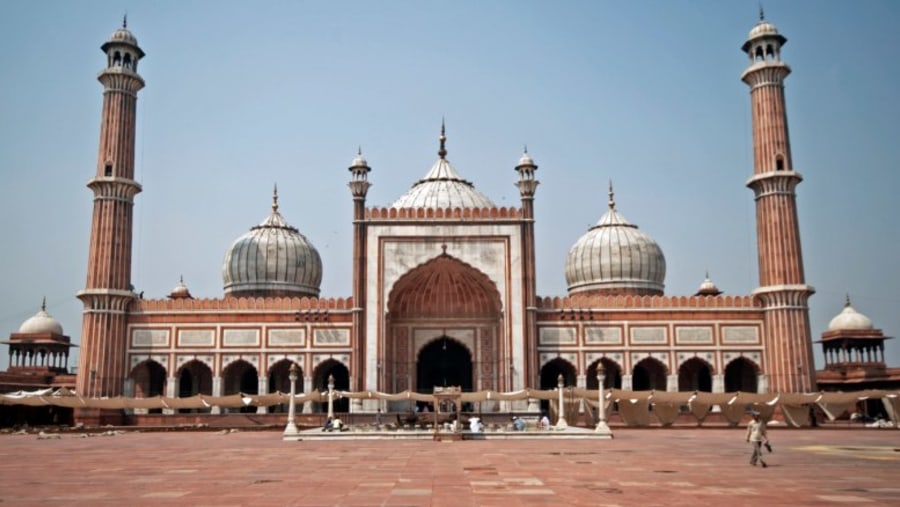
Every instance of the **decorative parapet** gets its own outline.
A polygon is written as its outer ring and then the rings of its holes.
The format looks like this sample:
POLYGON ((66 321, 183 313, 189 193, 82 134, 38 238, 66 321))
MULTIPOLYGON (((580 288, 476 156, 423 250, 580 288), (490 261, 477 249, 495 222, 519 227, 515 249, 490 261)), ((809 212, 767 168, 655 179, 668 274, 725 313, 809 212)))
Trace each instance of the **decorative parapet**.
POLYGON ((264 311, 351 311, 353 307, 352 298, 317 298, 301 297, 243 298, 226 297, 219 299, 142 299, 134 301, 137 306, 135 311, 142 312, 167 311, 225 311, 229 310, 264 311))
POLYGON ((582 296, 577 295, 570 297, 539 297, 537 301, 538 310, 556 310, 621 309, 763 309, 760 301, 752 296, 732 296, 728 295, 712 296, 648 296, 626 295, 604 295, 582 296))
POLYGON ((469 220, 473 221, 506 219, 519 220, 523 218, 521 208, 511 207, 475 208, 397 208, 384 207, 380 208, 367 208, 365 216, 367 220, 418 220, 422 219, 439 220, 469 220))

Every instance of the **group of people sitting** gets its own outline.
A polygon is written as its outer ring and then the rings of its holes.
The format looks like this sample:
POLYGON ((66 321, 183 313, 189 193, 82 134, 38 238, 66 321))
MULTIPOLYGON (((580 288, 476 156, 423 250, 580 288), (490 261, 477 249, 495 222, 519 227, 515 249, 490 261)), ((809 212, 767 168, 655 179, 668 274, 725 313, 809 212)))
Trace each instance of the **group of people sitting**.
MULTIPOLYGON (((321 430, 330 432, 335 431, 348 431, 347 427, 339 417, 336 416, 327 418, 321 430)), ((479 417, 470 417, 468 421, 469 429, 472 433, 480 433, 484 431, 485 426, 479 417)), ((525 431, 527 425, 525 420, 518 416, 512 416, 511 421, 512 431, 525 431)), ((551 427, 549 418, 545 412, 536 423, 539 430, 547 430, 551 427)), ((444 423, 445 429, 455 432, 459 427, 459 422, 455 417, 451 417, 450 420, 444 423)), ((375 418, 375 425, 377 429, 381 429, 381 412, 379 409, 375 418)), ((398 413, 398 424, 400 421, 400 417, 398 413)))
POLYGON ((339 417, 335 416, 334 418, 328 417, 322 429, 323 433, 325 431, 347 431, 347 428, 339 417))

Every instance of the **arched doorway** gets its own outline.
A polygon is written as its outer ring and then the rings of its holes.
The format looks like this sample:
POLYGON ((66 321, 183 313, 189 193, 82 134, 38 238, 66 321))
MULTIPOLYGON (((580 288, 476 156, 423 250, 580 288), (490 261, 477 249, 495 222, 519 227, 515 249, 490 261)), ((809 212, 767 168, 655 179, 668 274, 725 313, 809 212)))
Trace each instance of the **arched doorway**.
MULTIPOLYGON (((289 376, 291 364, 295 364, 290 359, 283 359, 269 367, 268 384, 268 389, 269 393, 273 393, 278 392, 288 394, 291 392, 291 384, 289 376)), ((303 373, 298 364, 298 375, 296 389, 296 393, 303 393, 303 373)), ((287 403, 277 405, 274 405, 268 408, 269 412, 287 412, 287 403)))
POLYGON ((587 389, 594 390, 598 388, 597 373, 597 365, 602 363, 604 370, 604 389, 621 389, 622 383, 622 378, 621 369, 617 363, 607 358, 603 358, 589 365, 586 376, 586 385, 587 389))
POLYGON ((647 357, 639 362, 634 366, 632 382, 632 389, 636 391, 656 390, 665 391, 667 386, 666 379, 666 367, 658 360, 651 357, 647 357))
MULTIPOLYGON (((131 373, 131 377, 134 383, 134 398, 147 398, 164 395, 166 387, 166 371, 158 362, 151 360, 146 360, 135 366, 131 373)), ((161 413, 161 409, 151 409, 148 413, 161 413)))
MULTIPOLYGON (((570 389, 575 386, 577 376, 575 367, 567 361, 561 358, 557 358, 548 362, 541 368, 540 377, 540 389, 545 390, 556 389, 558 385, 559 374, 563 376, 565 388, 570 389)), ((550 403, 548 400, 541 400, 541 411, 545 413, 549 413, 550 403)))
POLYGON ((725 392, 734 392, 738 391, 752 393, 758 392, 758 370, 755 364, 742 356, 733 360, 726 365, 725 372, 725 392))
MULTIPOLYGON (((209 367, 205 364, 197 360, 191 360, 183 365, 179 370, 178 377, 179 381, 178 386, 178 393, 179 397, 190 397, 200 394, 212 396, 212 373, 209 367)), ((181 409, 180 412, 207 412, 211 409, 207 408, 205 409, 181 409)))
MULTIPOLYGON (((228 365, 223 372, 223 394, 226 396, 240 393, 254 395, 258 394, 258 390, 259 376, 256 368, 249 363, 243 360, 238 360, 228 365)), ((239 411, 243 413, 252 413, 257 411, 257 407, 253 406, 242 406, 239 411)))
POLYGON ((510 384, 509 372, 512 359, 502 345, 503 327, 503 314, 500 293, 489 277, 477 269, 447 254, 443 253, 406 273, 395 282, 390 292, 387 304, 385 350, 382 377, 379 382, 387 391, 426 390, 442 385, 446 375, 448 383, 457 382, 467 390, 506 389, 510 384), (428 364, 441 370, 434 373, 420 364, 428 364), (442 361, 451 361, 445 367, 442 361))
POLYGON ((417 358, 417 380, 416 391, 422 393, 432 393, 435 387, 459 386, 464 391, 473 391, 471 354, 465 346, 450 337, 444 336, 431 342, 420 351, 417 358))
POLYGON ((679 391, 689 391, 712 392, 712 379, 711 368, 707 362, 699 358, 695 357, 683 363, 679 368, 678 379, 679 391))
MULTIPOLYGON (((316 367, 313 380, 315 389, 321 392, 327 392, 328 388, 328 378, 330 374, 334 379, 334 391, 345 391, 349 390, 349 372, 346 366, 337 360, 330 359, 323 362, 316 367)), ((349 412, 349 400, 346 398, 339 398, 335 397, 333 404, 335 412, 349 412)), ((322 412, 327 411, 327 402, 322 402, 317 409, 322 412)))
POLYGON ((151 360, 146 360, 134 367, 131 373, 131 377, 134 382, 134 398, 148 398, 165 394, 166 380, 166 373, 165 368, 155 361, 151 360))

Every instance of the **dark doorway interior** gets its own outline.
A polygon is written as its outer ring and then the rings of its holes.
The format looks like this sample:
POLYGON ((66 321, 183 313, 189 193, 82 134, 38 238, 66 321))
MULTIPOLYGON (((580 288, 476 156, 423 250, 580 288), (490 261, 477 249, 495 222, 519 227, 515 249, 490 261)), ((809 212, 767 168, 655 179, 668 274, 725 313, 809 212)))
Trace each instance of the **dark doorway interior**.
POLYGON ((472 363, 471 356, 467 348, 457 341, 447 336, 443 336, 425 346, 418 355, 417 368, 417 392, 424 393, 432 393, 435 387, 459 386, 463 391, 472 391, 473 387, 472 363))

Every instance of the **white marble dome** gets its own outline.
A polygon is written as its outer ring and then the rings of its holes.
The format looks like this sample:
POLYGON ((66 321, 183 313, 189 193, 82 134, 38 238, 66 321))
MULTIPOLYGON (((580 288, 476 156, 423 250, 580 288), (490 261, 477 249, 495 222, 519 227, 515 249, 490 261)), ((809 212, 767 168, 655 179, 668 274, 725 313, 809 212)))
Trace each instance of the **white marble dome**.
POLYGON ((445 148, 446 137, 443 125, 440 138, 439 158, 435 163, 425 177, 417 182, 403 195, 392 204, 392 208, 492 208, 496 205, 486 196, 477 190, 472 183, 462 178, 446 158, 447 152, 445 148))
POLYGON ((46 304, 42 303, 41 309, 34 315, 21 324, 18 332, 24 334, 49 334, 63 335, 63 329, 60 323, 46 312, 46 304))
POLYGON ((295 228, 287 224, 278 211, 276 190, 271 214, 261 223, 236 240, 227 251, 223 263, 223 283, 226 296, 243 297, 280 297, 301 296, 318 297, 322 276, 322 264, 320 255, 310 241, 295 228))
POLYGON ((853 308, 848 297, 843 310, 831 320, 828 326, 828 331, 843 330, 870 330, 875 327, 870 319, 853 308))
POLYGON ((665 258, 660 247, 650 236, 642 232, 616 211, 611 187, 609 209, 596 225, 595 225, 571 247, 566 263, 566 278, 570 296, 581 293, 663 295, 666 266, 665 258))

